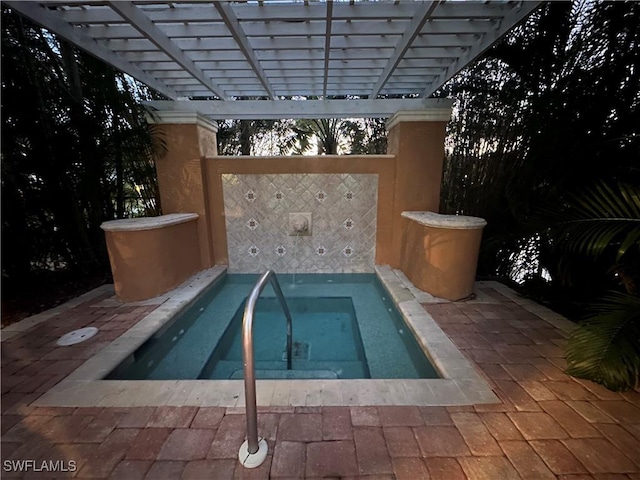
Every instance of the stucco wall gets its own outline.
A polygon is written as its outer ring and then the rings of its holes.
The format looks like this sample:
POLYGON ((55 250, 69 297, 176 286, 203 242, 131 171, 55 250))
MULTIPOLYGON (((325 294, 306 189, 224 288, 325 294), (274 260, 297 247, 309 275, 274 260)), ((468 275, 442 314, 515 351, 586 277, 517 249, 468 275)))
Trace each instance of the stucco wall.
POLYGON ((106 239, 114 281, 115 290, 119 299, 126 302, 148 299, 166 292, 176 286, 201 269, 197 222, 196 219, 183 223, 159 228, 134 231, 105 231, 106 239))
POLYGON ((483 229, 451 229, 426 226, 405 218, 401 218, 403 237, 401 259, 401 269, 415 286, 437 297, 453 300, 460 300, 472 294, 473 290, 480 244, 483 229))
MULTIPOLYGON (((365 191, 351 206, 343 205, 345 209, 339 216, 348 215, 343 218, 320 223, 321 229, 314 229, 313 237, 300 237, 299 242, 309 252, 321 245, 314 245, 319 240, 326 241, 320 234, 342 239, 331 242, 335 252, 342 240, 353 240, 359 245, 368 245, 363 236, 356 236, 363 230, 355 229, 355 225, 362 226, 360 219, 354 218, 356 212, 367 211, 375 226, 372 238, 375 238, 374 264, 389 264, 392 229, 391 209, 392 205, 388 198, 393 198, 393 183, 395 172, 395 157, 388 155, 370 156, 234 157, 217 157, 207 158, 204 163, 208 189, 209 209, 211 213, 211 236, 213 240, 216 264, 228 264, 233 271, 233 260, 227 253, 244 251, 250 257, 248 250, 254 242, 263 253, 269 252, 278 262, 277 247, 281 244, 288 252, 294 238, 282 233, 267 237, 273 240, 265 250, 258 243, 261 230, 256 228, 253 232, 245 226, 250 217, 237 221, 243 235, 227 236, 228 224, 222 178, 228 183, 232 177, 225 176, 231 174, 239 178, 243 175, 263 176, 267 179, 282 175, 299 175, 288 179, 302 179, 304 175, 326 175, 328 206, 341 197, 335 192, 344 191, 344 186, 337 190, 340 182, 336 178, 346 175, 362 179, 370 177, 367 181, 365 191), (345 230, 343 223, 350 215, 354 221, 354 228, 345 230), (245 236, 255 240, 247 244, 245 236)), ((356 264, 361 261, 357 254, 369 249, 352 244, 354 254, 345 258, 337 271, 365 271, 356 264)), ((289 184, 292 192, 286 196, 286 210, 277 210, 288 218, 288 212, 307 212, 297 195, 293 184, 289 184)), ((314 260, 317 266, 302 267, 308 271, 328 271, 331 256, 324 259, 315 252, 315 256, 305 257, 314 260)), ((265 199, 276 192, 277 188, 268 186, 261 198, 265 199)), ((322 188, 317 185, 318 189, 312 192, 314 207, 323 208, 315 198, 316 193, 322 188)), ((284 259, 276 266, 290 271, 284 259)), ((237 190, 242 195, 247 194, 248 188, 237 190)), ((340 245, 340 256, 347 244, 340 245)), ((270 200, 274 209, 275 196, 270 200)), ((267 265, 254 262, 261 268, 267 265)), ((270 185, 272 180, 264 181, 270 185)), ((259 215, 256 220, 261 221, 259 215)), ((322 245, 327 248, 331 245, 322 245)))

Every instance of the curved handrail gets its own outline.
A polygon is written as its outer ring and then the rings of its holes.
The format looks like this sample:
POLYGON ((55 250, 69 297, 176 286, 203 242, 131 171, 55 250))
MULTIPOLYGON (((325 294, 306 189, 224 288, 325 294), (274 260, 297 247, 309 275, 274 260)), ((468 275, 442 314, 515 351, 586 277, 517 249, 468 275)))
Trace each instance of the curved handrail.
POLYGON ((259 279, 248 296, 244 312, 242 330, 243 359, 246 409, 248 451, 252 455, 260 449, 258 443, 255 369, 253 354, 253 334, 252 330, 255 306, 260 295, 269 281, 271 283, 287 319, 287 369, 292 370, 292 318, 280 286, 273 270, 268 270, 259 279))

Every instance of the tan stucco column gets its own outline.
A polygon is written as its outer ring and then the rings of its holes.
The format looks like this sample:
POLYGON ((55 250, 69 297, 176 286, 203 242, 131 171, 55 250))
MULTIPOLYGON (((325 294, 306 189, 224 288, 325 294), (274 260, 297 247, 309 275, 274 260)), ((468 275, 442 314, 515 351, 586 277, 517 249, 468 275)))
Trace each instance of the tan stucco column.
POLYGON ((166 144, 167 152, 163 157, 156 160, 156 166, 163 214, 180 213, 197 213, 199 217, 197 223, 201 264, 202 269, 214 266, 213 243, 210 237, 210 218, 207 199, 205 167, 202 156, 217 156, 217 124, 200 114, 193 112, 181 112, 163 111, 154 113, 154 117, 147 120, 159 126, 159 134, 166 144))
POLYGON ((451 101, 438 100, 433 102, 436 106, 417 111, 399 111, 387 121, 388 139, 387 152, 396 156, 393 207, 393 231, 390 251, 385 262, 395 268, 399 268, 401 264, 402 238, 402 219, 401 215, 403 211, 439 211, 440 193, 444 152, 445 128, 451 117, 451 101))

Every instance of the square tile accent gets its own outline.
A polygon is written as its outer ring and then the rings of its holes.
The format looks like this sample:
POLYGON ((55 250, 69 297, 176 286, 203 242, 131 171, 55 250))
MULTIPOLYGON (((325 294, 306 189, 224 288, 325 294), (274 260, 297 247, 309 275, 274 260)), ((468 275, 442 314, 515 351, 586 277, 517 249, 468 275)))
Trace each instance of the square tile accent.
POLYGON ((321 190, 317 192, 315 196, 316 200, 321 203, 326 199, 327 195, 323 190, 321 190))
POLYGON ((374 271, 377 207, 378 176, 374 174, 222 174, 230 273, 262 273, 268 269, 281 273, 370 273, 374 271), (308 212, 312 215, 311 236, 289 236, 289 213, 308 212))
POLYGON ((252 190, 248 190, 245 194, 245 198, 250 202, 254 202, 256 198, 256 195, 254 191, 252 190))

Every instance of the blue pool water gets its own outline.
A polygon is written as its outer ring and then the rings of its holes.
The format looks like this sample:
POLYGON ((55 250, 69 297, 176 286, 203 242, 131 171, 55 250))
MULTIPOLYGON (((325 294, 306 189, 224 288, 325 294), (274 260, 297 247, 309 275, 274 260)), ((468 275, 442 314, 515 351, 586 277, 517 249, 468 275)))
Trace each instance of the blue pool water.
MULTIPOLYGON (((256 377, 276 379, 287 378, 438 378, 437 373, 424 354, 376 276, 371 274, 299 274, 295 276, 280 274, 278 278, 293 318, 293 370, 286 371, 286 319, 271 287, 266 288, 257 303, 254 321, 254 350, 256 377)), ((241 379, 243 374, 241 339, 241 327, 245 300, 257 279, 258 275, 226 274, 217 281, 204 296, 173 322, 146 342, 110 374, 110 379, 241 379)))

